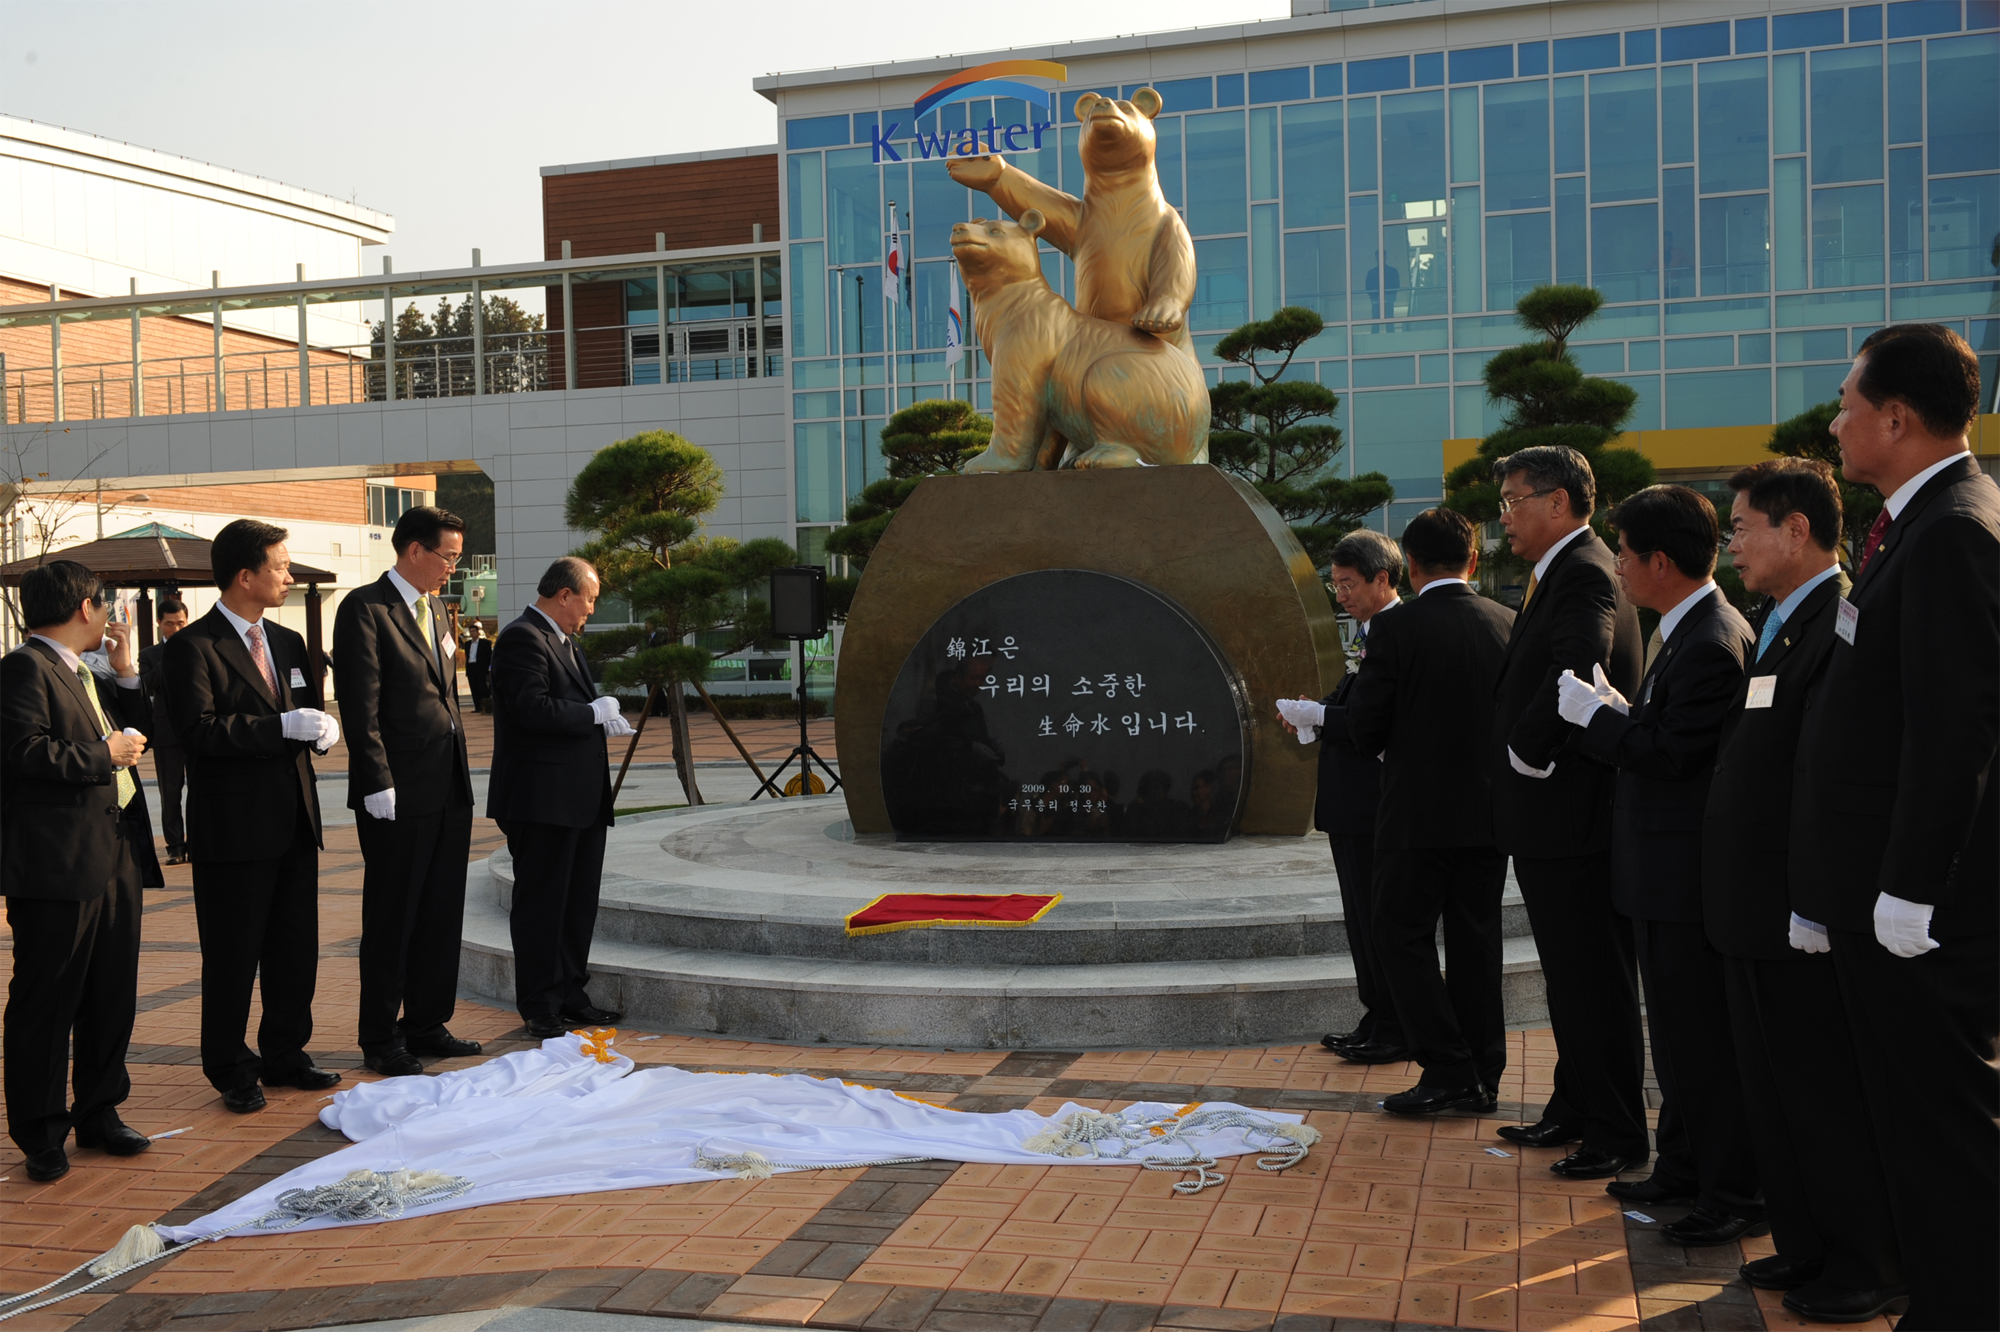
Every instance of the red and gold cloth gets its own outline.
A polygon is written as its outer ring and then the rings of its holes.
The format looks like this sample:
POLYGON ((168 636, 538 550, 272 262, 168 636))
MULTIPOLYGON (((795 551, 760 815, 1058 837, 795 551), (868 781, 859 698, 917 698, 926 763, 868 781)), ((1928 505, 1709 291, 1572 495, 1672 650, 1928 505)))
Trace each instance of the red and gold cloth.
POLYGON ((1035 923, 1062 900, 1062 895, 886 893, 845 918, 846 932, 849 937, 944 925, 1015 927, 1035 923))

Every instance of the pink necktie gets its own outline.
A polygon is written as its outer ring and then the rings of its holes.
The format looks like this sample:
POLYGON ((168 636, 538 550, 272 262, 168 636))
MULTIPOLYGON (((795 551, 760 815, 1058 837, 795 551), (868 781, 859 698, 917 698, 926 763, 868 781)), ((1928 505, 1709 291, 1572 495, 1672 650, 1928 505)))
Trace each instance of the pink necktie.
POLYGON ((269 686, 274 699, 279 696, 277 679, 265 648, 261 625, 253 624, 247 628, 247 635, 253 660, 269 686))
POLYGON ((1861 556, 1860 567, 1864 569, 1879 547, 1891 522, 1891 516, 1886 507, 1881 510, 1864 539, 1861 556))

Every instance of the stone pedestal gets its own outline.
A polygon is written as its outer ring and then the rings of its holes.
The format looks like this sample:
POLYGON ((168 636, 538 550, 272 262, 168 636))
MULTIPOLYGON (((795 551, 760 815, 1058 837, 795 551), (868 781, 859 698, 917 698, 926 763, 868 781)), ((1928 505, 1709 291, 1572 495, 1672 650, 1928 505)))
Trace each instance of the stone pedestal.
POLYGON ((1237 677, 1248 710, 1240 833, 1297 836, 1311 832, 1318 752, 1286 733, 1275 715, 1275 699, 1330 692, 1343 670, 1336 619, 1320 576, 1278 515, 1251 487, 1210 466, 1184 466, 1100 471, 1049 471, 933 478, 922 483, 898 513, 869 562, 847 623, 838 670, 836 727, 848 808, 857 834, 892 832, 880 771, 884 717, 897 679, 912 651, 940 617, 973 592, 1018 574, 1044 570, 1088 570, 1130 579, 1162 595, 1195 620, 1237 677))

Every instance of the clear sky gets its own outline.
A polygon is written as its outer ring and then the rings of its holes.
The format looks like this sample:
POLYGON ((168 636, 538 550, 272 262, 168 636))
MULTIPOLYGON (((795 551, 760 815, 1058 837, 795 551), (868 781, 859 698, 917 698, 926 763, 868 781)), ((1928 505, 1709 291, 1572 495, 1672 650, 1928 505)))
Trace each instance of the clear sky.
POLYGON ((800 0, 592 0, 530 4, 499 0, 363 0, 335 5, 265 0, 0 0, 0 111, 128 141, 359 202, 395 216, 396 236, 384 250, 400 272, 466 265, 475 245, 489 264, 540 258, 540 165, 686 152, 775 141, 775 110, 749 86, 756 75, 1283 17, 1288 0, 1005 0, 997 4, 800 0))

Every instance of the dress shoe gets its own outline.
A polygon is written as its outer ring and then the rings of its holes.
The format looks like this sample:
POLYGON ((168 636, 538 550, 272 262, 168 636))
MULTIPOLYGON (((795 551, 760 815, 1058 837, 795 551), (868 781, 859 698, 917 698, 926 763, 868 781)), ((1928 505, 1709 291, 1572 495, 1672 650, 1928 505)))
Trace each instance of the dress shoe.
POLYGON ((1719 1214, 1698 1206, 1685 1217, 1662 1226, 1660 1233, 1669 1240, 1687 1247, 1709 1247, 1727 1244, 1745 1237, 1758 1236, 1769 1233, 1768 1223, 1742 1217, 1719 1214))
POLYGON ((1692 1184, 1663 1180, 1656 1174, 1644 1181, 1624 1181, 1614 1180, 1606 1186, 1606 1193, 1622 1202, 1635 1205, 1647 1205, 1659 1207, 1692 1204, 1696 1199, 1696 1187, 1692 1184))
POLYGON ((255 1082, 228 1090, 222 1093, 224 1107, 235 1113, 246 1114, 263 1110, 266 1105, 266 1098, 255 1082))
POLYGON ((1630 1159, 1584 1145, 1562 1159, 1550 1165, 1550 1171, 1567 1178, 1578 1179, 1594 1179, 1614 1176, 1635 1164, 1630 1159))
POLYGON ((99 1116, 91 1125, 79 1125, 74 1132, 78 1148, 98 1148, 114 1156, 129 1157, 145 1151, 150 1145, 150 1139, 125 1125, 114 1111, 99 1116))
POLYGON ((1824 1270, 1823 1258, 1794 1259, 1780 1253, 1745 1262, 1739 1269, 1739 1274, 1747 1284, 1755 1288, 1771 1290, 1791 1290, 1817 1280, 1824 1270))
POLYGON ((1381 1103, 1385 1111, 1400 1114, 1432 1114, 1447 1110, 1464 1109, 1484 1113, 1494 1111, 1497 1103, 1495 1093, 1477 1085, 1467 1088, 1442 1088, 1428 1087, 1421 1084, 1404 1092, 1392 1095, 1381 1103))
POLYGON ((1334 1051, 1340 1058, 1348 1062, 1367 1065, 1407 1062, 1411 1056, 1409 1050, 1405 1047, 1378 1040, 1373 1040, 1365 1043, 1342 1046, 1334 1051))
POLYGON ((70 1166, 66 1153, 61 1145, 44 1151, 28 1155, 25 1164, 27 1176, 35 1182, 51 1182, 68 1173, 70 1166))
POLYGON ((1810 1321, 1832 1323, 1864 1322, 1886 1313, 1902 1313, 1908 1302, 1907 1289, 1901 1286, 1861 1291, 1842 1289, 1816 1282, 1787 1293, 1781 1301, 1786 1309, 1810 1321))
POLYGON ((420 1075, 423 1071, 423 1065, 417 1057, 401 1047, 392 1047, 375 1053, 364 1052, 364 1063, 368 1070, 390 1077, 420 1075))
POLYGON ((588 1004, 562 1010, 560 1016, 562 1020, 575 1026, 604 1026, 621 1020, 624 1014, 620 1011, 601 1008, 588 1004))
POLYGON ((555 1016, 544 1016, 526 1019, 526 1025, 529 1035, 535 1039, 544 1040, 565 1035, 571 1028, 562 1018, 555 1016))
POLYGON ((189 862, 186 851, 181 848, 170 848, 168 854, 166 863, 170 865, 177 865, 189 862))
POLYGON ((275 1073, 266 1073, 260 1078, 264 1086, 293 1088, 304 1091, 319 1091, 338 1084, 342 1080, 339 1073, 309 1065, 275 1073))
POLYGON ((1502 1126, 1496 1132, 1499 1137, 1522 1146, 1531 1147, 1551 1147, 1580 1141, 1582 1134, 1581 1128, 1572 1128, 1545 1120, 1530 1126, 1502 1126))
POLYGON ((1337 1051, 1343 1047, 1356 1044, 1365 1043, 1366 1039, 1359 1029, 1345 1033, 1324 1035, 1321 1039, 1322 1046, 1329 1050, 1337 1051))
POLYGON ((406 1048, 410 1054, 441 1058, 450 1058, 477 1055, 483 1050, 480 1042, 453 1037, 447 1030, 439 1029, 436 1033, 420 1037, 406 1037, 406 1048))

